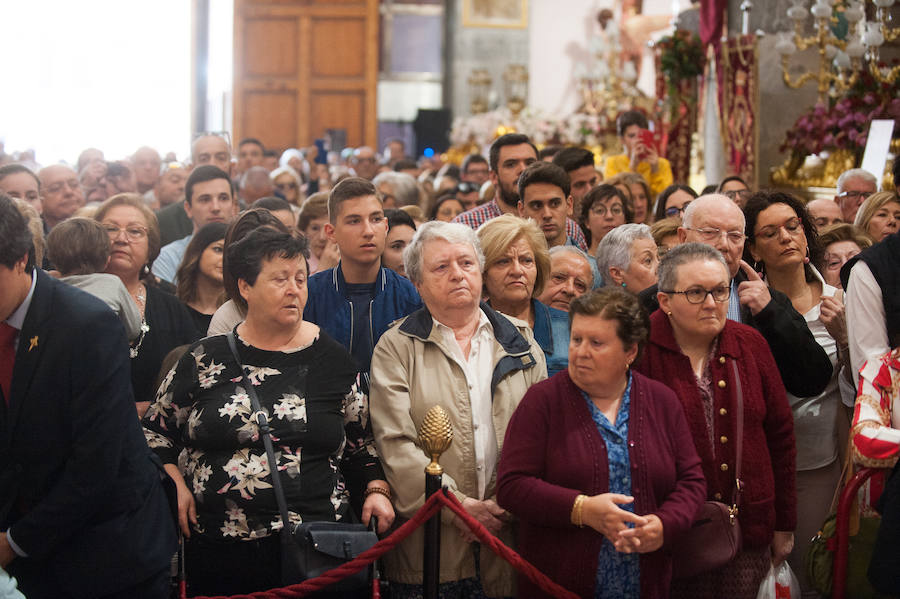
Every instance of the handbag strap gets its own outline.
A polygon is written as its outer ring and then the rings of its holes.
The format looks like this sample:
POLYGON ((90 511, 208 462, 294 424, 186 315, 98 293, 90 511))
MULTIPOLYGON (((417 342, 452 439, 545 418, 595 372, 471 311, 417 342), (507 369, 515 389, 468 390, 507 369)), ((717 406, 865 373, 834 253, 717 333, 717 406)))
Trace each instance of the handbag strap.
POLYGON ((262 437, 265 448, 274 490, 283 525, 281 537, 286 538, 290 536, 290 526, 287 505, 280 478, 278 474, 277 465, 270 433, 271 431, 266 413, 262 409, 257 394, 238 353, 234 332, 230 331, 227 335, 228 344, 233 357, 241 369, 243 383, 251 404, 259 432, 262 437))
POLYGON ((736 418, 736 451, 735 480, 735 487, 732 500, 732 512, 736 515, 742 492, 743 482, 741 479, 744 421, 743 397, 740 377, 736 360, 732 360, 731 365, 734 373, 736 418))

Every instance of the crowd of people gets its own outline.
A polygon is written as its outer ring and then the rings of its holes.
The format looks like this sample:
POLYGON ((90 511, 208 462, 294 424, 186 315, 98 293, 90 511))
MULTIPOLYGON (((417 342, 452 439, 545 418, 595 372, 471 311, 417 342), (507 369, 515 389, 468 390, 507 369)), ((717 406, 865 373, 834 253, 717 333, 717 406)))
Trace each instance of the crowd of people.
MULTIPOLYGON (((900 375, 900 198, 860 168, 842 174, 835 197, 805 202, 783 191, 757 190, 733 175, 701 194, 679 181, 646 135, 647 117, 629 110, 617 121, 624 152, 604 162, 584 148, 537 148, 525 134, 497 137, 486 156, 471 154, 458 166, 408 158, 402 142, 392 139, 382 156, 365 146, 324 157, 311 150, 268 151, 257 139, 243 139, 234 150, 225 134, 199 134, 184 163, 143 146, 127 159, 108 161, 98 149, 86 149, 75 163, 40 167, 0 158, 0 282, 0 592, 13 575, 25 597, 165 597, 179 533, 189 593, 208 595, 247 593, 282 586, 276 478, 288 502, 284 523, 371 521, 383 535, 412 517, 425 499, 420 426, 430 407, 443 406, 453 426, 454 442, 442 457, 443 483, 470 515, 554 580, 584 598, 753 598, 771 566, 789 562, 807 597, 817 597, 804 564, 809 543, 827 516, 848 455, 860 464, 893 467, 899 451, 900 375), (673 569, 673 559, 706 501, 731 505, 743 538, 737 554, 723 565, 684 577, 673 569), (251 391, 268 417, 277 457, 267 459, 251 391)), ((458 517, 441 517, 440 597, 545 597, 545 593, 480 544, 458 517)), ((391 598, 422 597, 424 533, 420 528, 382 558, 391 598)), ((897 569, 873 564, 873 582, 886 594, 900 591, 897 569)), ((891 560, 900 552, 898 520, 885 518, 888 536, 891 560)), ((881 485, 898 494, 899 475, 881 485)))

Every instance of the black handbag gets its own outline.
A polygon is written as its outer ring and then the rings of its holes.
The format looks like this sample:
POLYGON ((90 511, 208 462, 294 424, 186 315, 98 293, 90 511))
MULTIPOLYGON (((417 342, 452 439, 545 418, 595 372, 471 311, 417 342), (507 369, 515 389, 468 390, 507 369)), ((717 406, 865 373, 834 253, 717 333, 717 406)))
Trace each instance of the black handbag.
MULTIPOLYGON (((316 522, 304 522, 293 527, 289 520, 287 505, 277 468, 267 417, 261 408, 257 394, 244 368, 237 350, 234 332, 230 332, 227 337, 230 350, 235 360, 241 367, 245 390, 250 399, 259 430, 265 446, 273 487, 283 524, 280 535, 281 547, 281 578, 284 585, 296 584, 318 576, 351 560, 370 548, 378 541, 374 528, 369 529, 364 524, 320 521, 316 522)), ((354 575, 343 579, 326 587, 327 592, 350 592, 366 588, 368 581, 368 569, 364 568, 354 575)))
POLYGON ((737 518, 742 488, 741 471, 743 432, 743 398, 737 364, 733 361, 734 382, 736 391, 735 404, 736 414, 736 451, 735 482, 731 505, 716 501, 706 501, 699 509, 691 528, 676 539, 672 552, 673 579, 690 578, 726 565, 740 552, 742 540, 740 524, 737 518))

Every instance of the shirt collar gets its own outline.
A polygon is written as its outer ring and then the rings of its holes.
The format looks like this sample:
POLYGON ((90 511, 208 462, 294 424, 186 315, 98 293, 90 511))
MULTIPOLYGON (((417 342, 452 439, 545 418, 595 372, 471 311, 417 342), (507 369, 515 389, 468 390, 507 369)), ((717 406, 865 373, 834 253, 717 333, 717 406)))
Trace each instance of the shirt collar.
MULTIPOLYGON (((490 333, 494 330, 484 311, 479 309, 479 321, 473 336, 477 335, 486 330, 490 333)), ((453 329, 432 317, 434 323, 439 331, 453 334, 453 329)))
POLYGON ((5 321, 7 324, 20 331, 23 326, 25 318, 31 303, 36 285, 37 277, 36 266, 31 273, 31 283, 29 291, 26 297, 19 306, 5 321))

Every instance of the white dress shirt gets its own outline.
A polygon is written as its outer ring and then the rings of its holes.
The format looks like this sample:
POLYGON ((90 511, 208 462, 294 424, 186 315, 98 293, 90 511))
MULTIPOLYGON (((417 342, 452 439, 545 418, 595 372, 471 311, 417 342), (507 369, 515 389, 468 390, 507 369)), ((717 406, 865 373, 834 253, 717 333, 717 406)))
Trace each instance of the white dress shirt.
POLYGON ((865 261, 857 261, 851 269, 845 297, 845 303, 850 359, 854 384, 858 386, 860 370, 868 360, 879 358, 891 350, 886 325, 886 317, 881 288, 865 261))
POLYGON ((442 333, 455 361, 464 372, 468 386, 474 433, 476 465, 479 499, 484 499, 485 490, 494 472, 498 457, 498 444, 493 424, 492 411, 491 383, 493 370, 493 329, 484 312, 479 309, 479 322, 470 342, 468 358, 465 357, 453 330, 434 319, 435 326, 442 333))

